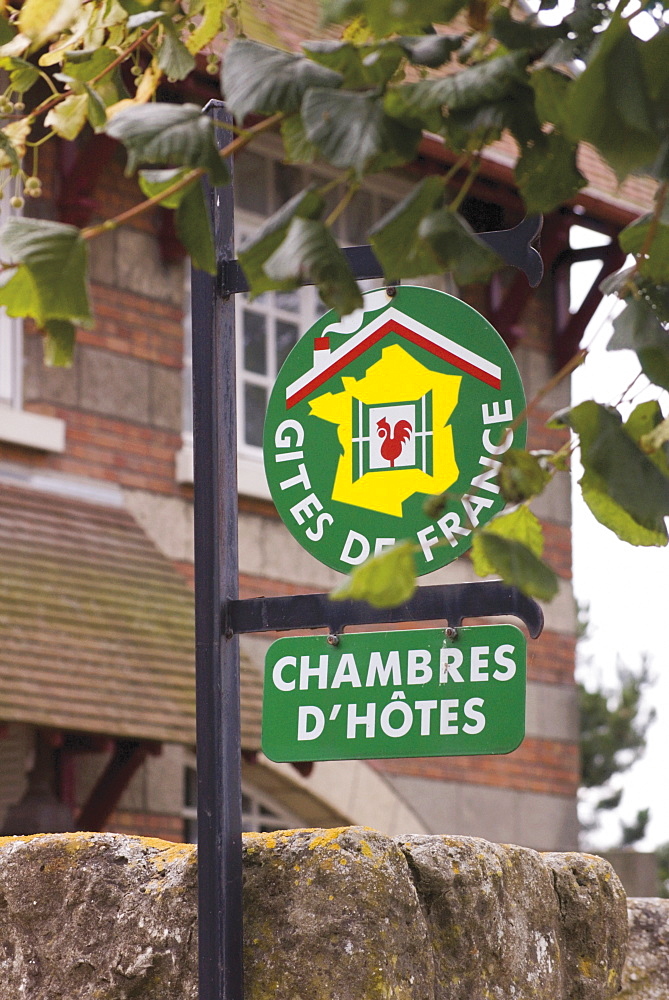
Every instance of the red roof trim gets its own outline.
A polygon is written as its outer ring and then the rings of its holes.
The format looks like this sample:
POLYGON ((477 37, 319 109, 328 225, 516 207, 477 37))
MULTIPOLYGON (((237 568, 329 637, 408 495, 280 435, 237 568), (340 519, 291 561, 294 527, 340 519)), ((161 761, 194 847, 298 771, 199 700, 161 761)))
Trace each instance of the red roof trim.
POLYGON ((389 320, 370 334, 348 353, 315 375, 313 379, 287 399, 285 408, 289 409, 303 400, 332 377, 337 374, 389 333, 397 333, 416 345, 426 350, 464 372, 497 389, 501 389, 501 380, 446 350, 440 348, 418 333, 400 324, 395 320, 389 320))

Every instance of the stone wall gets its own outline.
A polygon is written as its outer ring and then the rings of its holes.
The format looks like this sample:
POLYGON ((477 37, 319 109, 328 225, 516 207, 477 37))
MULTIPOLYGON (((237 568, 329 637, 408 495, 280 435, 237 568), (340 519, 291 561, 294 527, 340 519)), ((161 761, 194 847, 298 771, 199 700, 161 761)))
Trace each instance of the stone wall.
MULTIPOLYGON (((577 854, 545 854, 473 838, 424 836, 391 839, 368 828, 348 828, 244 835, 246 1000, 597 1000, 612 998, 619 989, 627 932, 625 895, 611 867, 599 858, 577 854)), ((43 1000, 196 1000, 196 851, 193 847, 110 834, 64 834, 0 839, 0 1000, 23 996, 43 1000)))

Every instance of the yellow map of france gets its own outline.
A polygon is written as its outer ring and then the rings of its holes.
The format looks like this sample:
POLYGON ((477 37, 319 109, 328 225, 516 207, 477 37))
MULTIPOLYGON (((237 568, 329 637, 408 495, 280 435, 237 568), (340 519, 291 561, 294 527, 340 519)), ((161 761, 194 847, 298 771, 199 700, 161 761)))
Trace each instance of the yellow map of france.
POLYGON ((455 457, 452 428, 447 424, 457 404, 462 376, 434 372, 424 366, 397 344, 383 349, 381 359, 370 367, 363 378, 342 377, 343 391, 335 394, 327 393, 311 401, 311 415, 338 425, 338 436, 343 452, 339 460, 332 495, 333 500, 401 518, 403 502, 416 493, 436 494, 447 490, 458 477, 459 472, 455 457), (419 468, 374 469, 355 479, 353 473, 353 416, 354 400, 367 405, 386 405, 419 399, 432 391, 433 425, 430 429, 432 433, 433 470, 431 475, 419 468))

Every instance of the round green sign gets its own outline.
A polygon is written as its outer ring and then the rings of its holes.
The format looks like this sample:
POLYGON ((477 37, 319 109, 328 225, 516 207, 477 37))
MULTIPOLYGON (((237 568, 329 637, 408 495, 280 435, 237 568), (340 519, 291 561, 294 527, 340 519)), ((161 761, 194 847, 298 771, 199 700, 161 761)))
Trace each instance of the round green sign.
POLYGON ((419 576, 444 566, 471 546, 472 528, 488 521, 505 506, 496 480, 502 454, 512 447, 524 447, 526 427, 506 430, 526 405, 518 368, 500 336, 478 312, 460 300, 433 289, 401 285, 392 296, 384 288, 365 293, 363 309, 341 320, 333 310, 319 319, 293 348, 281 369, 269 401, 264 430, 264 462, 271 494, 280 516, 297 541, 321 562, 344 573, 401 540, 410 539, 417 544, 416 566, 419 576), (425 513, 426 500, 445 493, 444 503, 436 516, 425 513))

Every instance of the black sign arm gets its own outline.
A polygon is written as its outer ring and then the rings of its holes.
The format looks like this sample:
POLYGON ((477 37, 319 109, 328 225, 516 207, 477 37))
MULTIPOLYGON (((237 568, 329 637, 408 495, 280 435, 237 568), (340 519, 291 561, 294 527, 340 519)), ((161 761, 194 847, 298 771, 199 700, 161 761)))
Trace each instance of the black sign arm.
POLYGON ((315 594, 227 601, 223 610, 223 626, 229 636, 239 633, 324 628, 335 634, 341 633, 347 626, 391 624, 401 622, 443 621, 454 627, 460 626, 465 619, 493 616, 514 616, 524 622, 532 639, 541 635, 544 621, 542 610, 538 603, 515 588, 498 581, 484 581, 475 583, 425 586, 418 587, 410 600, 400 606, 389 608, 376 608, 362 601, 334 601, 326 594, 315 594))
MULTIPOLYGON (((477 234, 479 238, 504 259, 506 263, 519 269, 524 272, 531 287, 537 287, 543 275, 543 260, 533 244, 540 234, 543 223, 543 216, 527 216, 519 225, 511 229, 477 234)), ((357 280, 383 279, 383 270, 370 245, 362 245, 344 248, 343 251, 357 280)), ((223 296, 249 291, 249 286, 246 277, 238 260, 223 260, 221 264, 221 283, 223 296)))

